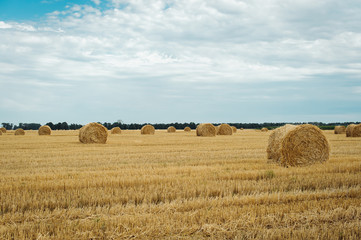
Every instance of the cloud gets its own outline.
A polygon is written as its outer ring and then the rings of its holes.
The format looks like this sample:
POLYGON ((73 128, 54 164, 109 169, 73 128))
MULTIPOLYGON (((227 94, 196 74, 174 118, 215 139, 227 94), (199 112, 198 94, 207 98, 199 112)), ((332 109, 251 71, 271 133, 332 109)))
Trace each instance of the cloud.
POLYGON ((90 0, 93 2, 97 5, 98 5, 102 2, 99 0, 90 0))

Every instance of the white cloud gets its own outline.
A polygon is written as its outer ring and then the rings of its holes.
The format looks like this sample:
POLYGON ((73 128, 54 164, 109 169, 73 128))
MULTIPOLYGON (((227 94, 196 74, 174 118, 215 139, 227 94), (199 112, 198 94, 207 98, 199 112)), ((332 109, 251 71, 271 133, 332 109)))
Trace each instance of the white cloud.
POLYGON ((97 5, 98 5, 102 2, 99 0, 90 0, 93 2, 97 5))

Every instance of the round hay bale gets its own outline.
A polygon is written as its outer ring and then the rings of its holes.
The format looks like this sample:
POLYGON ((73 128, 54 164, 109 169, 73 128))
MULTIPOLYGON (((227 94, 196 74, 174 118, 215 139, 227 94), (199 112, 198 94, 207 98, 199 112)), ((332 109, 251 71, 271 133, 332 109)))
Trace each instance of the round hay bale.
POLYGON ((171 126, 167 128, 167 132, 169 133, 173 133, 176 132, 176 128, 173 126, 171 126))
POLYGON ((199 124, 196 129, 196 135, 199 136, 208 137, 212 137, 216 136, 216 128, 213 124, 207 123, 202 123, 204 124, 199 124))
POLYGON ((186 127, 185 126, 184 131, 189 132, 191 131, 191 128, 190 127, 186 127))
POLYGON ((47 125, 43 125, 45 126, 41 126, 38 131, 38 134, 41 135, 51 135, 51 128, 47 125))
POLYGON ((115 127, 111 129, 111 134, 121 134, 121 129, 119 127, 115 127))
POLYGON ((108 134, 108 130, 102 125, 98 123, 94 122, 86 125, 79 129, 79 141, 86 144, 91 143, 101 143, 105 144, 107 140, 108 134))
POLYGON ((141 134, 143 134, 154 135, 155 131, 155 128, 151 125, 146 125, 142 127, 141 130, 141 134))
POLYGON ((296 126, 287 124, 285 126, 278 128, 270 135, 268 148, 267 149, 268 157, 285 166, 304 166, 319 162, 321 163, 327 161, 329 157, 330 149, 328 141, 322 131, 317 127, 313 125, 307 124, 296 126))
POLYGON ((346 132, 346 130, 345 126, 335 126, 334 130, 334 134, 342 134, 346 132))
POLYGON ((346 131, 346 137, 352 137, 352 132, 354 128, 356 125, 355 124, 351 124, 347 126, 346 131))
POLYGON ((240 130, 244 130, 244 128, 240 128, 240 130))
POLYGON ((5 133, 6 133, 7 129, 6 131, 6 128, 2 127, 0 128, 0 132, 5 133))
POLYGON ((19 129, 16 129, 14 135, 25 135, 25 131, 21 128, 17 128, 19 129))
POLYGON ((226 124, 222 124, 218 126, 218 127, 217 135, 232 135, 233 133, 233 131, 230 125, 226 124))
POLYGON ((264 127, 260 130, 263 132, 267 132, 268 130, 269 129, 264 127))
POLYGON ((235 133, 237 132, 237 128, 234 126, 230 127, 232 128, 234 134, 235 133))
POLYGON ((352 137, 361 137, 361 124, 359 124, 355 126, 354 127, 352 131, 352 137))

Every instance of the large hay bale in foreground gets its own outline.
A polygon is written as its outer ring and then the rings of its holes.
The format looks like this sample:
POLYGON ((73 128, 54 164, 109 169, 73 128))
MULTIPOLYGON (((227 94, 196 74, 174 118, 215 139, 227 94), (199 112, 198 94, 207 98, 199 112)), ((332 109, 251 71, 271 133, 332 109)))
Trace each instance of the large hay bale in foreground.
POLYGON ((354 128, 356 125, 355 124, 351 124, 347 126, 346 131, 346 137, 352 137, 352 132, 354 128))
POLYGON ((268 130, 269 129, 264 127, 260 130, 263 132, 267 132, 268 130))
POLYGON ((235 126, 231 126, 231 127, 233 131, 233 133, 236 133, 237 132, 237 128, 235 126))
POLYGON ((25 135, 25 131, 21 128, 17 128, 19 129, 16 129, 14 135, 25 135))
POLYGON ((173 133, 176 132, 176 128, 173 126, 171 126, 167 128, 167 132, 169 133, 173 133))
POLYGON ((232 135, 233 133, 233 131, 230 125, 226 124, 222 124, 218 126, 218 127, 217 135, 232 135))
POLYGON ((79 131, 79 140, 80 142, 88 144, 89 143, 101 143, 105 144, 107 140, 108 134, 108 130, 102 125, 98 123, 94 122, 92 123, 90 123, 82 127, 79 131))
POLYGON ((121 134, 121 130, 120 127, 115 127, 111 129, 111 134, 121 134))
POLYGON ((334 130, 334 134, 342 134, 346 132, 346 127, 344 126, 335 126, 334 130))
POLYGON ((185 126, 184 131, 189 132, 191 131, 191 128, 190 127, 186 127, 185 126))
POLYGON ((41 126, 38 130, 38 134, 41 135, 51 135, 51 128, 47 125, 43 125, 45 126, 41 126))
POLYGON ((207 123, 202 123, 204 124, 199 124, 196 129, 196 134, 197 136, 210 137, 216 136, 216 128, 213 124, 207 123))
POLYGON ((141 130, 141 134, 143 134, 154 135, 155 131, 155 128, 151 125, 146 125, 142 127, 141 130))
POLYGON ((2 127, 0 128, 0 132, 5 133, 6 133, 7 129, 6 131, 6 128, 2 127))
POLYGON ((350 136, 355 137, 361 137, 361 124, 357 124, 359 125, 355 125, 352 130, 352 135, 350 136))
POLYGON ((288 124, 284 126, 276 129, 270 136, 267 150, 268 158, 285 166, 301 166, 308 165, 319 162, 321 163, 328 160, 330 149, 328 141, 322 131, 317 127, 313 125, 307 124, 297 126, 288 124))

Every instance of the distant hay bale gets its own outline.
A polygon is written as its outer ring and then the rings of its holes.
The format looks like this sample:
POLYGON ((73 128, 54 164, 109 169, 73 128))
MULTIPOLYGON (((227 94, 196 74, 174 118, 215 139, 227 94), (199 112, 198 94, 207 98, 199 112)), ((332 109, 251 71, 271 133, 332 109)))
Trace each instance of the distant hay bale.
POLYGON ((235 133, 237 132, 237 128, 234 126, 230 127, 232 128, 234 134, 235 133))
POLYGON ((232 135, 233 133, 233 131, 230 125, 226 124, 222 124, 218 126, 218 127, 217 135, 232 135))
POLYGON ((351 124, 347 126, 346 131, 346 137, 352 137, 352 132, 354 128, 356 125, 357 124, 351 124))
POLYGON ((121 134, 121 130, 120 127, 115 127, 111 129, 111 134, 121 134))
POLYGON ((17 128, 19 129, 16 129, 14 135, 25 135, 25 131, 21 128, 17 128))
POLYGON ((357 124, 359 125, 354 126, 352 130, 352 135, 350 136, 355 137, 361 137, 361 124, 357 124))
POLYGON ((186 127, 185 126, 184 131, 189 132, 191 131, 191 128, 190 127, 186 127))
POLYGON ((263 132, 267 132, 268 130, 269 129, 264 127, 260 130, 263 132))
POLYGON ((6 131, 6 128, 2 127, 0 128, 0 132, 5 133, 6 133, 7 129, 6 131))
POLYGON ((202 123, 204 124, 199 124, 196 129, 196 134, 197 136, 210 137, 216 136, 216 127, 213 125, 209 123, 202 123))
POLYGON ((142 127, 141 130, 141 134, 143 134, 154 135, 155 131, 155 128, 151 125, 146 125, 142 127))
POLYGON ((173 126, 171 126, 167 128, 167 132, 169 133, 173 133, 176 132, 176 128, 173 126))
POLYGON ((286 166, 300 166, 309 165, 318 162, 324 162, 328 160, 330 151, 329 143, 321 130, 317 127, 313 125, 307 124, 297 126, 288 124, 284 126, 276 129, 270 134, 267 150, 267 157, 280 164, 286 166))
POLYGON ((38 134, 41 135, 51 135, 51 128, 47 125, 43 125, 45 126, 41 126, 38 131, 38 134))
POLYGON ((346 130, 345 126, 335 126, 334 130, 334 134, 342 134, 346 132, 346 130))
POLYGON ((244 128, 240 128, 240 130, 244 130, 244 128))
POLYGON ((101 143, 105 144, 107 140, 108 134, 108 130, 102 125, 98 123, 94 122, 86 125, 79 129, 79 141, 86 144, 91 143, 101 143))

